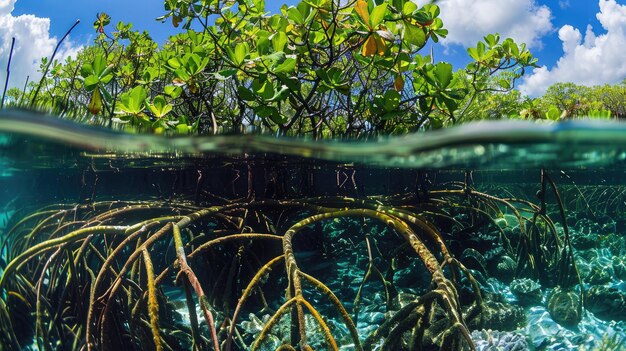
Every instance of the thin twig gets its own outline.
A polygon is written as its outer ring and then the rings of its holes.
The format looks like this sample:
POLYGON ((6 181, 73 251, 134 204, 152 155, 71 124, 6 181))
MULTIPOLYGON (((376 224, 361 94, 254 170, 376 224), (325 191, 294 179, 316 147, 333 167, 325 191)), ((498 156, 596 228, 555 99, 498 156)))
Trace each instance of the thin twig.
POLYGON ((30 108, 33 108, 37 97, 42 86, 51 64, 52 64, 59 48, 62 43, 74 28, 80 23, 80 19, 77 19, 76 21, 57 44, 50 59, 47 64, 40 81, 30 102, 30 108))
POLYGON ((4 88, 2 96, 2 100, 0 102, 0 109, 4 108, 4 103, 9 80, 10 76, 10 69, 11 63, 14 47, 15 41, 15 37, 13 37, 8 61, 7 66, 6 72, 7 72, 4 88))

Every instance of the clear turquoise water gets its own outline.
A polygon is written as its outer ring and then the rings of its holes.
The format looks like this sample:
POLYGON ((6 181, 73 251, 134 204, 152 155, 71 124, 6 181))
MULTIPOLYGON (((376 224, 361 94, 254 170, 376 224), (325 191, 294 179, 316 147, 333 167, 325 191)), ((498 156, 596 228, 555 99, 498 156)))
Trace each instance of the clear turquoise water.
MULTIPOLYGON (((467 311, 475 301, 467 278, 454 282, 461 312, 476 350, 623 350, 626 333, 626 124, 586 121, 543 124, 511 121, 474 124, 437 132, 355 141, 315 141, 267 136, 167 137, 130 135, 76 125, 58 119, 16 111, 0 113, 0 236, 3 240, 1 270, 4 281, 0 287, 5 315, 0 316, 0 328, 13 331, 15 338, 0 337, 0 349, 82 349, 88 342, 85 330, 92 278, 86 266, 97 276, 104 257, 120 246, 120 259, 111 266, 118 272, 139 242, 124 243, 120 236, 94 236, 84 262, 77 261, 76 281, 68 271, 70 265, 66 255, 80 256, 85 240, 37 253, 16 272, 3 273, 28 248, 71 233, 110 208, 145 205, 153 209, 104 220, 103 225, 130 225, 149 218, 238 203, 242 209, 224 210, 222 217, 199 221, 183 231, 187 254, 208 240, 239 233, 268 233, 283 237, 294 223, 323 210, 294 206, 294 202, 339 209, 363 207, 359 200, 374 206, 390 207, 424 218, 439 234, 450 253, 472 272, 490 313, 480 324, 467 311), (49 205, 50 214, 20 224, 23 219, 49 205), (558 189, 564 213, 545 176, 542 189, 542 168, 558 189), (582 306, 557 301, 557 296, 583 297, 582 306), (533 219, 544 202, 548 222, 533 219), (290 206, 263 207, 262 201, 284 201, 290 206), (528 247, 534 250, 535 265, 526 264, 528 247), (72 333, 49 325, 56 324, 74 328, 72 333), (478 196, 479 192, 506 201, 500 202, 478 196), (48 327, 37 329, 37 315, 48 327), (507 201, 520 213, 522 225, 507 201), (538 245, 525 246, 526 237, 538 245), (558 289, 572 293, 558 296, 558 289), (574 262, 561 260, 570 254, 574 262), (570 274, 568 283, 559 277, 570 274)), ((306 227, 294 244, 295 258, 304 272, 319 279, 335 294, 352 317, 362 345, 402 308, 431 290, 430 274, 422 262, 408 251, 400 233, 370 218, 342 216, 306 227), (375 268, 363 284, 370 262, 375 268)), ((220 342, 224 342, 235 305, 256 271, 281 248, 250 241, 247 245, 227 244, 190 262, 214 312, 220 342)), ((148 313, 137 307, 145 323, 132 329, 126 297, 148 292, 141 262, 136 271, 128 272, 121 292, 110 303, 117 317, 108 317, 114 325, 101 325, 105 298, 94 305, 95 349, 153 347, 148 313), (101 330, 122 335, 104 343, 101 330)), ((190 349, 190 314, 197 314, 205 349, 212 349, 209 330, 198 303, 194 311, 186 307, 184 290, 171 273, 158 288, 161 336, 171 349, 190 349)), ((269 319, 285 301, 286 287, 290 282, 283 271, 265 277, 264 284, 243 308, 235 327, 238 333, 232 349, 249 349, 269 319)), ((420 318, 425 334, 416 339, 416 327, 394 336, 387 334, 368 344, 371 349, 431 350, 455 346, 470 350, 467 339, 453 346, 441 345, 440 317, 420 318)), ((308 286, 303 296, 317 308, 341 350, 354 350, 355 344, 341 318, 325 295, 308 286)), ((176 259, 175 244, 169 235, 154 242, 149 251, 157 274, 176 259)), ((294 339, 287 314, 274 326, 259 349, 273 350, 294 339)), ((316 350, 328 347, 311 313, 305 318, 311 346, 316 350)), ((441 264, 445 258, 420 227, 409 224, 441 264)), ((106 274, 97 296, 103 295, 113 282, 106 274)), ((453 272, 445 267, 443 273, 453 282, 453 272)), ((430 312, 442 314, 441 305, 430 312)))

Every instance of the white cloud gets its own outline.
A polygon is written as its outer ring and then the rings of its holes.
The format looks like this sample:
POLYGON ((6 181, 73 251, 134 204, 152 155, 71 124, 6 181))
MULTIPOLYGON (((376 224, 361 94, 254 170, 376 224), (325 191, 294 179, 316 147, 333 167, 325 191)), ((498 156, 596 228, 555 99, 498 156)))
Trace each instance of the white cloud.
POLYGON ((614 84, 626 78, 626 55, 624 54, 626 46, 626 5, 618 5, 615 0, 599 0, 600 12, 595 15, 606 32, 597 36, 590 25, 588 25, 584 37, 579 30, 569 25, 563 26, 558 33, 563 45, 563 55, 557 62, 555 67, 549 69, 545 66, 534 69, 531 75, 526 78, 520 88, 523 93, 532 96, 541 95, 551 85, 557 82, 570 82, 585 85, 614 84))
POLYGON ((15 2, 17 0, 0 0, 0 15, 10 14, 13 11, 15 2))
MULTIPOLYGON (((33 15, 27 15, 13 16, 12 13, 16 0, 0 0, 0 85, 3 86, 6 78, 6 68, 11 46, 12 37, 16 38, 11 67, 9 87, 22 87, 28 75, 31 81, 40 79, 41 74, 37 72, 42 57, 50 57, 57 43, 58 38, 49 36, 50 19, 37 17, 33 15)), ((62 62, 66 57, 76 54, 80 48, 73 44, 67 38, 57 53, 56 59, 62 62)))
MULTIPOLYGON (((442 0, 436 3, 441 7, 441 17, 444 23, 444 28, 449 29, 449 34, 442 42, 447 45, 459 44, 465 47, 473 46, 486 35, 492 33, 499 33, 502 38, 510 37, 520 43, 526 43, 528 47, 541 47, 541 37, 553 30, 551 19, 552 15, 548 6, 538 5, 535 0, 442 0)), ((413 0, 422 6, 426 1, 413 0)))
POLYGON ((560 0, 558 3, 560 8, 562 9, 566 9, 570 7, 570 5, 571 5, 569 0, 560 0))

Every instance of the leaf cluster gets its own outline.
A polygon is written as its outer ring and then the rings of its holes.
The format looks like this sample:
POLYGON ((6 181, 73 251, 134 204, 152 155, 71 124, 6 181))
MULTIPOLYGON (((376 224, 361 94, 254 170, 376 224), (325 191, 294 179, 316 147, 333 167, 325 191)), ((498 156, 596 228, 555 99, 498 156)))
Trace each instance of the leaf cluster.
MULTIPOLYGON (((463 122, 477 120, 514 119, 547 120, 555 121, 574 118, 621 119, 626 118, 626 80, 620 83, 612 85, 590 86, 577 85, 572 83, 556 83, 549 87, 544 95, 536 98, 525 97, 517 90, 504 91, 490 90, 481 92, 463 117, 463 122)), ((490 80, 488 85, 492 86, 497 85, 497 77, 490 80)))
POLYGON ((468 52, 473 61, 464 69, 455 72, 449 63, 436 61, 422 52, 428 43, 436 43, 447 35, 437 4, 427 4, 421 7, 408 0, 303 0, 295 6, 282 5, 278 14, 267 12, 264 0, 164 0, 165 14, 158 19, 188 30, 171 37, 161 48, 144 32, 133 31, 132 24, 119 23, 110 31, 111 19, 107 14, 99 13, 94 25, 97 35, 93 45, 63 63, 55 62, 44 82, 43 93, 37 105, 61 114, 70 114, 79 120, 137 131, 213 133, 249 131, 310 136, 315 138, 356 136, 367 133, 401 133, 453 124, 468 111, 479 94, 490 89, 490 78, 506 71, 510 75, 497 81, 499 89, 510 90, 526 68, 535 65, 536 60, 526 48, 509 39, 500 42, 499 35, 489 35, 468 52))

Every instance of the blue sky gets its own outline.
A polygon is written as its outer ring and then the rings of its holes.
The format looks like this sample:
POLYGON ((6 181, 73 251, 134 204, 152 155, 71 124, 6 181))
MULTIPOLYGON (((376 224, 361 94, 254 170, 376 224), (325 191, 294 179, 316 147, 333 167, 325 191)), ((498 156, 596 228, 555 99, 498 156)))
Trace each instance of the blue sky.
MULTIPOLYGON (((468 62, 466 48, 486 34, 496 32, 527 43, 543 67, 530 73, 520 87, 523 92, 532 95, 541 94, 547 86, 558 81, 568 81, 589 85, 619 82, 626 77, 626 57, 617 47, 626 48, 626 0, 439 0, 445 27, 450 30, 450 35, 442 44, 436 45, 434 50, 437 60, 449 61, 459 69, 468 62)), ((164 13, 163 0, 0 0, 0 70, 4 71, 10 36, 23 36, 21 42, 39 42, 36 48, 19 47, 26 53, 30 54, 24 61, 30 64, 30 69, 17 67, 18 75, 29 73, 36 76, 33 70, 35 57, 49 51, 76 19, 80 18, 82 22, 71 35, 71 42, 64 46, 64 54, 71 54, 82 45, 88 44, 95 34, 92 25, 97 12, 105 12, 111 15, 113 24, 119 21, 132 22, 135 29, 148 30, 156 42, 164 42, 168 36, 179 31, 169 23, 161 23, 154 19, 164 13), (28 38, 28 30, 33 31, 32 38, 28 38)), ((269 11, 277 11, 282 1, 266 0, 269 11)), ((18 78, 11 80, 12 85, 20 86, 18 78)), ((284 0, 288 4, 294 4, 296 0, 284 0)), ((426 0, 414 0, 422 5, 426 0)), ((4 80, 4 74, 0 72, 0 79, 4 80)))
MULTIPOLYGON (((119 22, 132 22, 135 30, 148 30, 154 40, 161 43, 165 41, 169 35, 179 32, 170 22, 163 23, 154 20, 165 13, 162 0, 18 0, 12 15, 17 16, 23 14, 33 14, 39 17, 50 18, 50 31, 52 36, 62 37, 67 30, 77 19, 81 19, 81 24, 72 32, 74 40, 81 43, 88 43, 94 32, 92 25, 96 17, 96 13, 104 12, 112 16, 112 24, 119 22)), ((267 0, 267 8, 271 11, 278 11, 281 1, 267 0)), ((291 4, 298 3, 293 0, 288 0, 283 3, 291 4)))

